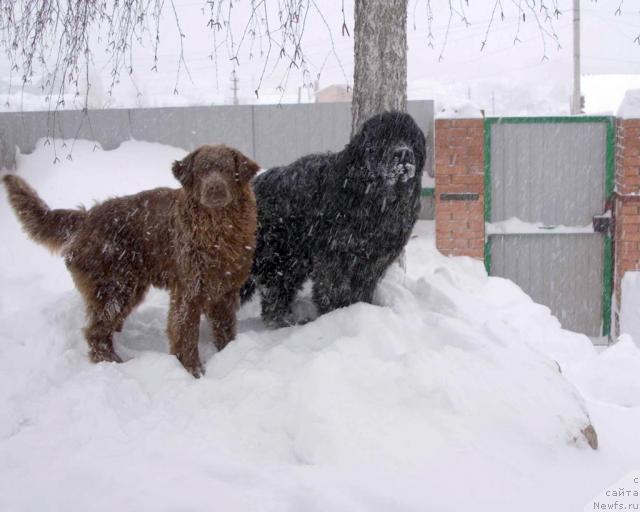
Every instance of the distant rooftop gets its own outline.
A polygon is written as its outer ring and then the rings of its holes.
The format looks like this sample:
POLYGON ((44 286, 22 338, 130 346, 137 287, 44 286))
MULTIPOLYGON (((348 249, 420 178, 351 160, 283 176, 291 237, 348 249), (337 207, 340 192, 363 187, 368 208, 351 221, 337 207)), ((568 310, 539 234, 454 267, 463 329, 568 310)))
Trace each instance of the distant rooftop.
POLYGON ((315 94, 315 102, 351 102, 352 98, 352 88, 345 84, 333 84, 324 88, 317 90, 315 94))

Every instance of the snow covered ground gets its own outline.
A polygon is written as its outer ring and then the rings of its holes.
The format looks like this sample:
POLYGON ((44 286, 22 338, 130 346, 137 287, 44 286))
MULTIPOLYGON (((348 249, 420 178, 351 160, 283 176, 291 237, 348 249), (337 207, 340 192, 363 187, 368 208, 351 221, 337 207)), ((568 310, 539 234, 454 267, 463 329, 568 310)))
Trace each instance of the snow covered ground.
MULTIPOLYGON (((201 327, 201 353, 206 362, 206 377, 195 381, 168 352, 164 328, 168 296, 153 290, 116 337, 116 348, 126 363, 90 365, 81 331, 84 320, 82 304, 62 261, 26 239, 3 198, 0 206, 0 511, 50 510, 293 511, 501 511, 578 511, 603 489, 640 466, 640 350, 629 337, 598 354, 585 336, 561 329, 557 320, 508 280, 487 277, 481 263, 467 258, 444 258, 435 249, 432 223, 420 222, 406 252, 406 273, 398 266, 392 267, 379 287, 375 305, 356 304, 297 327, 269 331, 260 323, 256 301, 241 309, 239 336, 222 353, 216 353, 205 321, 201 327), (589 449, 579 434, 588 414, 599 435, 599 451, 589 449)), ((53 165, 52 147, 41 143, 32 155, 19 155, 18 170, 53 207, 68 206, 163 185, 174 186, 169 163, 185 153, 177 148, 131 141, 108 153, 85 141, 77 141, 70 158, 53 165)), ((298 308, 309 310, 309 303, 302 299, 298 308)))

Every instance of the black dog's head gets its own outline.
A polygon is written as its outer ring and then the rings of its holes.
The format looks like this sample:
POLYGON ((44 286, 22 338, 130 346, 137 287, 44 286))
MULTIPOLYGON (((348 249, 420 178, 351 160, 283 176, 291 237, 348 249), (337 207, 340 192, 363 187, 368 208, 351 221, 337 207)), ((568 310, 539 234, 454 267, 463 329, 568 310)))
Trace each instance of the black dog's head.
POLYGON ((387 112, 371 117, 365 122, 349 144, 351 149, 365 164, 369 179, 383 182, 388 185, 419 183, 426 158, 426 146, 424 134, 409 114, 398 112, 387 112))
POLYGON ((249 182, 259 169, 258 165, 239 151, 224 145, 204 145, 188 154, 184 159, 174 162, 172 168, 173 174, 180 182, 187 193, 207 208, 223 208, 243 194, 245 188, 249 187, 249 182))

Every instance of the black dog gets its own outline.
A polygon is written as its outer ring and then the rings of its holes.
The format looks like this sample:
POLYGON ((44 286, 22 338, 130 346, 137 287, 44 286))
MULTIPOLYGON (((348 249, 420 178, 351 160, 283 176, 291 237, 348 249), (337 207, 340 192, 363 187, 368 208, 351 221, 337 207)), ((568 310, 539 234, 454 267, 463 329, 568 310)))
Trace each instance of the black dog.
POLYGON ((391 263, 399 256, 409 238, 420 208, 421 179, 426 150, 424 134, 407 113, 388 112, 369 118, 342 152, 307 155, 287 166, 273 168, 255 178, 254 186, 258 207, 258 223, 257 244, 252 273, 242 292, 243 301, 250 298, 257 284, 262 300, 262 319, 270 326, 280 326, 292 324, 290 307, 297 292, 308 277, 313 280, 313 300, 321 314, 361 301, 370 303, 377 283, 391 263))

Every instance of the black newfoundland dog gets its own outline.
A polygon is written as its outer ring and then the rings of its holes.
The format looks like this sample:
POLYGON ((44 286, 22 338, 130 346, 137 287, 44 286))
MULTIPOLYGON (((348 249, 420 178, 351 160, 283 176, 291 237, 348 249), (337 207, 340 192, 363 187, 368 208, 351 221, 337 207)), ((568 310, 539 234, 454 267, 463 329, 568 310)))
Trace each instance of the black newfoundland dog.
POLYGON ((262 318, 268 326, 292 325, 291 305, 298 291, 309 277, 313 282, 312 298, 320 314, 361 301, 371 302, 377 283, 391 263, 399 256, 409 238, 420 208, 421 178, 426 156, 425 136, 410 115, 398 112, 387 112, 370 118, 342 151, 336 153, 314 154, 300 158, 288 166, 272 168, 256 177, 253 183, 258 205, 257 247, 251 276, 242 293, 243 301, 249 299, 257 286, 262 300, 262 318))

